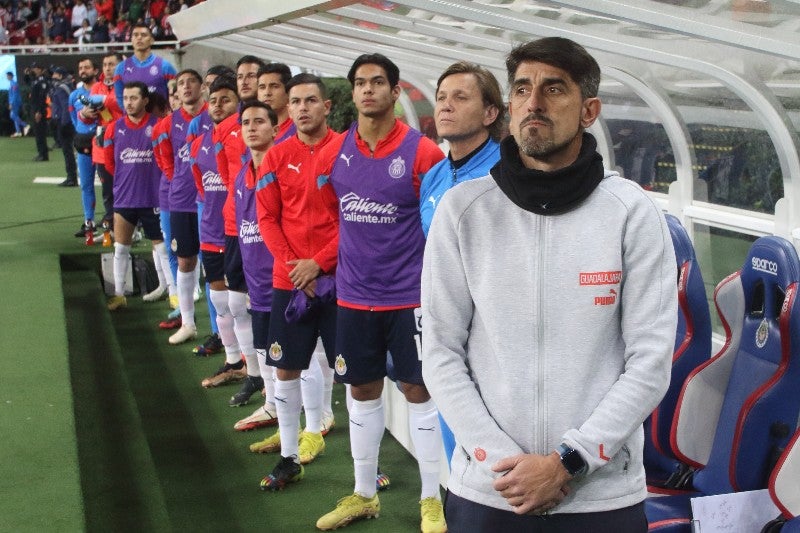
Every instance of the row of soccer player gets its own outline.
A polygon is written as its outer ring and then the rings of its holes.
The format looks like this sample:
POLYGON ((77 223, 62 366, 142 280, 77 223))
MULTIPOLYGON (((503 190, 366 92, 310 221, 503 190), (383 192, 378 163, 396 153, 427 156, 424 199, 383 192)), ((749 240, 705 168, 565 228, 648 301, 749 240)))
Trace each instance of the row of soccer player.
MULTIPOLYGON (((599 117, 599 65, 581 46, 562 38, 543 39, 515 47, 508 58, 510 137, 497 144, 504 106, 498 82, 483 68, 459 61, 439 76, 435 114, 438 135, 451 143, 448 157, 429 139, 395 118, 394 108, 400 92, 398 67, 380 53, 358 56, 348 73, 358 120, 341 135, 326 126, 330 105, 322 80, 308 73, 291 77, 288 67, 245 56, 238 61, 233 77, 220 68, 203 101, 201 75, 190 68, 174 75, 181 107, 159 120, 146 109, 169 74, 160 59, 141 58, 134 38, 135 55, 116 69, 125 116, 106 127, 103 139, 105 166, 114 175, 115 295, 107 302, 111 311, 126 306, 123 283, 133 230, 139 222, 152 242, 164 285, 170 285, 166 242, 177 242, 178 267, 174 283, 182 324, 169 340, 175 344, 195 338, 193 290, 200 251, 226 362, 210 380, 246 379, 238 394, 248 398, 264 385, 267 403, 249 418, 251 423, 278 421, 278 432, 259 444, 280 451, 280 461, 261 483, 263 489, 280 489, 303 478, 304 467, 325 449, 324 392, 332 369, 335 379, 348 385, 351 448, 356 489, 316 522, 318 529, 331 530, 380 513, 376 484, 379 445, 384 431, 383 386, 391 353, 391 375, 408 401, 409 429, 421 477, 421 530, 447 531, 438 482, 444 425, 423 379, 423 373, 452 421, 461 444, 447 508, 459 531, 505 529, 582 531, 601 521, 617 532, 646 529, 641 501, 645 492, 639 428, 665 389, 675 329, 674 259, 662 213, 638 186, 604 170, 593 137, 584 131, 599 117), (612 298, 597 300, 597 286, 576 284, 583 274, 614 269, 612 298), (552 361, 593 379, 570 382, 571 373, 544 368, 550 352, 552 361), (533 414, 519 418, 507 404, 518 395, 533 414), (544 241, 557 242, 563 252, 551 266, 544 241), (327 360, 320 366, 313 354, 321 337, 327 360), (488 175, 492 177, 458 186, 439 204, 443 194, 460 182, 488 175), (653 317, 647 329, 637 327, 642 316, 653 317), (543 301, 543 289, 564 296, 543 301), (300 408, 305 410, 306 428, 300 432, 300 408), (607 225, 580 223, 600 216, 607 225), (422 311, 426 318, 426 343, 422 343, 422 311), (169 211, 169 234, 164 229, 163 212, 169 211), (510 363, 508 368, 489 363, 497 358, 510 363), (160 184, 166 184, 166 203, 159 196, 160 184), (550 330, 542 327, 546 303, 550 330), (564 386, 544 387, 546 380, 556 380, 564 386), (551 228, 569 238, 548 237, 551 228), (485 413, 477 427, 472 416, 485 413)), ((447 436, 448 459, 455 445, 447 436)))
POLYGON ((227 363, 203 384, 209 386, 244 377, 244 384, 231 402, 245 402, 265 386, 267 403, 237 426, 278 420, 279 432, 253 447, 280 450, 281 459, 261 487, 274 490, 303 477, 303 466, 324 450, 325 411, 330 411, 330 395, 323 403, 323 385, 334 369, 339 381, 351 384, 351 438, 356 478, 355 492, 316 524, 323 529, 338 527, 357 517, 378 515, 380 505, 376 494, 377 458, 384 422, 381 399, 387 352, 392 353, 393 375, 409 401, 410 427, 422 477, 421 520, 423 531, 445 531, 438 481, 441 440, 437 411, 423 383, 420 366, 419 286, 424 238, 419 199, 429 216, 439 194, 453 183, 454 168, 467 179, 464 163, 485 165, 474 174, 485 174, 498 145, 488 134, 502 107, 498 83, 482 68, 457 64, 447 80, 456 85, 446 106, 461 101, 465 90, 484 108, 479 80, 491 79, 494 99, 487 117, 478 117, 471 148, 454 137, 454 147, 464 147, 454 166, 430 172, 444 157, 438 146, 394 117, 394 105, 400 94, 399 71, 391 61, 380 55, 361 56, 348 74, 360 120, 347 132, 339 135, 325 124, 330 108, 322 81, 310 74, 292 76, 286 65, 267 65, 250 55, 239 60, 234 77, 214 68, 206 102, 202 96, 203 78, 191 68, 174 75, 180 108, 161 119, 147 112, 152 95, 166 77, 163 61, 133 56, 116 68, 124 115, 104 129, 104 164, 114 181, 115 291, 107 306, 113 311, 125 306, 124 282, 133 232, 138 223, 152 243, 160 278, 170 286, 167 242, 175 242, 178 267, 174 283, 182 325, 169 339, 174 345, 196 337, 193 296, 197 258, 201 255, 227 363), (313 356, 318 336, 322 338, 328 364, 319 365, 313 356), (170 238, 161 229, 165 211, 169 213, 170 238), (441 191, 432 190, 432 177, 441 174, 441 191), (305 410, 306 430, 300 433, 300 406, 305 410))

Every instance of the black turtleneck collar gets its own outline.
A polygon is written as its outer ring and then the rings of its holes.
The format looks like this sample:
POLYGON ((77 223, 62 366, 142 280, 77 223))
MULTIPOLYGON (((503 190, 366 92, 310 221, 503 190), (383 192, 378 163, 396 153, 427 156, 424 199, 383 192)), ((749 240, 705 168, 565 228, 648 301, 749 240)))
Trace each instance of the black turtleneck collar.
POLYGON ((584 132, 580 152, 577 159, 571 165, 551 172, 529 169, 523 165, 515 139, 510 135, 500 143, 500 160, 491 170, 491 174, 500 188, 512 202, 523 209, 542 215, 552 215, 564 213, 572 209, 589 196, 604 177, 602 157, 596 150, 597 142, 591 134, 584 132))

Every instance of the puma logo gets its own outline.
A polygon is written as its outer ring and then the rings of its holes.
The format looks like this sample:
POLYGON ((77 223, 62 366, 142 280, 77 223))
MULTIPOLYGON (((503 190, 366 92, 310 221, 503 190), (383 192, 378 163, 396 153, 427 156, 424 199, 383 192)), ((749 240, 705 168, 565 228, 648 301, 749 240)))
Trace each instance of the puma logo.
POLYGON ((242 193, 241 189, 237 189, 237 191, 236 191, 238 196, 240 197, 238 198, 242 198, 242 193))
POLYGON ((183 131, 183 125, 179 123, 175 123, 177 124, 172 125, 176 128, 182 131, 183 131))
POLYGON ((340 153, 340 159, 342 159, 347 163, 348 169, 350 165, 350 160, 353 156, 354 155, 346 156, 342 153, 341 155, 340 153))
POLYGON ((200 148, 207 156, 209 152, 209 147, 203 146, 201 146, 200 148))
POLYGON ((302 161, 300 164, 299 162, 296 166, 291 164, 287 164, 287 168, 288 168, 295 171, 295 172, 299 174, 300 172, 300 166, 302 165, 302 161))
POLYGON ((432 194, 427 201, 431 202, 433 207, 435 208, 436 204, 436 199, 432 194))
POLYGON ((238 138, 239 131, 237 130, 235 130, 231 132, 230 135, 238 138))
POLYGON ((125 130, 119 129, 117 131, 119 135, 124 136, 125 136, 125 130))

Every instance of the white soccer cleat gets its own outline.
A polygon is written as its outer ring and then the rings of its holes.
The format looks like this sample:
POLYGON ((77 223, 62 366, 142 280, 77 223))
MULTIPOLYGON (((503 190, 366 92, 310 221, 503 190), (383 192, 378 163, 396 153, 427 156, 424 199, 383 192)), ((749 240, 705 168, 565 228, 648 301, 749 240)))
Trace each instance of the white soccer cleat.
POLYGON ((169 337, 168 342, 173 345, 181 344, 190 340, 194 339, 197 335, 197 331, 196 326, 184 324, 172 335, 169 337))
POLYGON ((160 286, 148 293, 142 296, 143 301, 148 302, 154 302, 160 300, 164 294, 167 288, 166 286, 160 286))

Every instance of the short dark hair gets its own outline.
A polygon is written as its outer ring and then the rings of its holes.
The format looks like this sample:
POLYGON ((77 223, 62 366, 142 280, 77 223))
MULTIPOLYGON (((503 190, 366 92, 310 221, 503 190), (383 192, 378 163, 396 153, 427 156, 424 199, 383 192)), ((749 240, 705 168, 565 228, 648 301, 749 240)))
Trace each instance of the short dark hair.
POLYGON ((237 86, 236 80, 234 77, 227 75, 220 75, 209 85, 209 94, 225 89, 229 89, 236 94, 238 99, 237 86))
POLYGON ((176 83, 179 78, 184 75, 189 75, 193 77, 201 84, 204 82, 200 74, 194 69, 188 68, 189 69, 184 69, 177 73, 174 79, 176 83))
POLYGON ((382 54, 374 53, 372 54, 364 54, 356 58, 347 75, 348 80, 354 87, 355 75, 358 68, 365 64, 374 64, 380 66, 386 72, 387 78, 392 88, 398 85, 400 77, 399 69, 395 63, 382 54))
POLYGON ((131 31, 131 35, 136 28, 145 28, 152 37, 153 35, 151 28, 148 25, 143 22, 138 22, 138 21, 130 25, 131 31))
POLYGON ((519 65, 524 62, 539 62, 562 69, 567 72, 572 79, 580 88, 583 99, 597 97, 601 75, 599 66, 595 59, 587 52, 585 48, 572 40, 560 37, 547 37, 516 46, 510 53, 506 61, 509 89, 513 88, 514 79, 519 65))
POLYGON ((97 70, 98 66, 93 58, 86 56, 84 56, 79 58, 77 63, 78 65, 83 62, 88 61, 89 61, 94 69, 97 70))
POLYGON ((124 84, 123 89, 138 88, 142 97, 150 99, 150 93, 148 87, 144 82, 138 81, 129 81, 124 84))
POLYGON ((273 126, 276 126, 278 123, 278 118, 276 112, 267 104, 258 100, 251 100, 243 104, 239 112, 240 117, 243 115, 244 111, 250 108, 257 107, 266 110, 269 118, 273 126))
POLYGON ((169 103, 166 97, 164 97, 160 92, 154 92, 149 94, 148 100, 148 104, 146 106, 146 111, 149 113, 156 113, 157 110, 161 112, 169 109, 169 103))
POLYGON ((245 55, 238 60, 236 64, 236 71, 242 64, 255 64, 259 65, 259 68, 263 67, 266 63, 261 59, 252 55, 245 55))
POLYGON ((102 57, 104 58, 112 56, 115 56, 118 62, 122 62, 124 60, 124 56, 119 52, 111 52, 104 54, 102 57))
POLYGON ((502 92, 499 83, 494 75, 487 69, 477 64, 465 61, 459 61, 450 66, 442 73, 438 79, 436 88, 437 94, 441 84, 445 78, 457 74, 470 74, 475 77, 480 90, 484 106, 493 106, 497 108, 498 114, 494 122, 487 127, 490 135, 494 140, 499 140, 503 132, 504 114, 505 107, 502 92))
POLYGON ((235 78, 236 74, 234 70, 229 67, 225 65, 214 65, 207 70, 205 75, 208 76, 210 75, 223 76, 227 75, 235 78))
POLYGON ((269 63, 260 67, 256 77, 260 78, 262 75, 275 73, 279 74, 281 82, 283 85, 285 90, 288 92, 287 84, 292 77, 291 70, 286 64, 280 63, 269 63))
POLYGON ((327 90, 324 83, 320 77, 310 73, 300 73, 291 78, 285 85, 285 89, 288 94, 293 87, 304 84, 314 84, 319 88, 321 96, 323 100, 327 98, 327 90))

